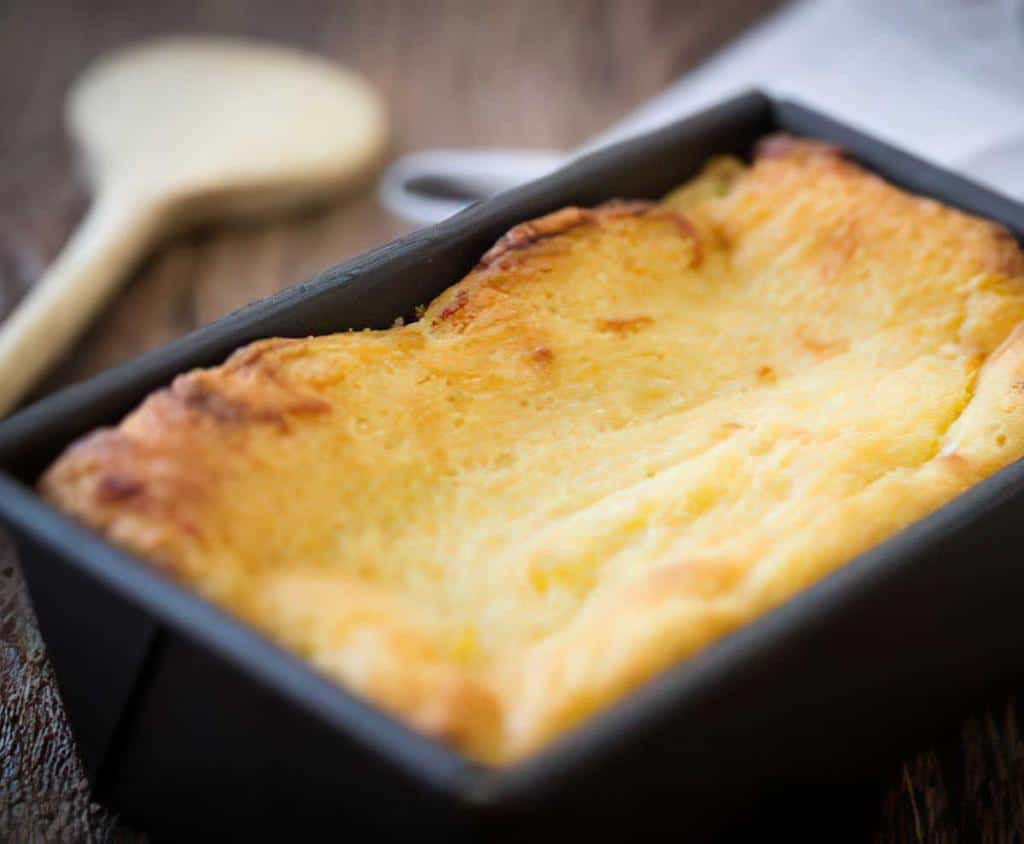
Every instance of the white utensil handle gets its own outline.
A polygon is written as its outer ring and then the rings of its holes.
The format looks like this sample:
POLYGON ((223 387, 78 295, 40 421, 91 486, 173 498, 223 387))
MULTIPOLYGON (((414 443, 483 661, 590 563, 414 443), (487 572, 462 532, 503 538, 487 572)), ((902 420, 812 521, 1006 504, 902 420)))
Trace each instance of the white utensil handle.
POLYGON ((490 196, 545 175, 563 164, 567 158, 559 150, 475 149, 439 149, 410 154, 402 157, 388 168, 380 182, 379 193, 384 206, 399 216, 420 223, 438 222, 465 208, 477 199, 490 196), (438 191, 438 185, 447 186, 465 196, 447 195, 438 191))
POLYGON ((99 196, 80 226, 42 278, 37 281, 12 313, 0 326, 0 416, 7 414, 79 335, 94 315, 106 302, 148 247, 151 236, 156 233, 157 211, 115 195, 99 196))

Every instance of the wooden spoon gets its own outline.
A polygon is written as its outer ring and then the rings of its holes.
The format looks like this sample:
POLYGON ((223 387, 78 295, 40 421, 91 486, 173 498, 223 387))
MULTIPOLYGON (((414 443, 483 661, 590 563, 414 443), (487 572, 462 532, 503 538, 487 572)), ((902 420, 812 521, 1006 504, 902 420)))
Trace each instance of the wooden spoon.
POLYGON ((5 414, 76 338, 136 263, 159 241, 187 226, 206 221, 247 218, 287 210, 323 198, 351 183, 376 163, 386 142, 386 124, 380 100, 370 86, 358 76, 317 57, 289 49, 232 39, 183 37, 157 41, 115 53, 92 66, 70 91, 66 113, 69 130, 81 151, 95 198, 87 216, 53 264, 0 329, 0 415, 5 414))

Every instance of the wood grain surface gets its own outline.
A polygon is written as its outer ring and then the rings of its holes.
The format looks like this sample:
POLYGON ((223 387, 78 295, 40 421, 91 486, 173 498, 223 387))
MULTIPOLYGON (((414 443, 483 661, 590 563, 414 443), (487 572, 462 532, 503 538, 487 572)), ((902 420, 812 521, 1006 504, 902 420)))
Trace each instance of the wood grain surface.
MULTIPOLYGON (((310 48, 360 70, 378 86, 387 100, 393 127, 392 154, 434 146, 483 145, 569 148, 599 130, 696 64, 775 5, 754 0, 705 0, 701 2, 531 0, 527 2, 307 2, 195 0, 155 4, 110 0, 58 3, 41 0, 3 0, 0 11, 0 314, 8 311, 53 257, 88 203, 62 129, 61 104, 67 86, 89 61, 105 50, 162 33, 201 32, 248 35, 310 48)), ((39 390, 39 394, 87 377, 408 230, 377 205, 371 180, 329 207, 255 226, 205 228, 168 243, 141 266, 129 285, 39 390)), ((1024 841, 1024 779, 1019 700, 993 700, 989 709, 950 729, 935 747, 878 772, 878 780, 827 793, 782 795, 732 837, 759 841, 771 831, 792 838, 891 842, 1024 841)), ((0 840, 36 841, 135 840, 139 836, 91 801, 9 544, 0 538, 0 840)))

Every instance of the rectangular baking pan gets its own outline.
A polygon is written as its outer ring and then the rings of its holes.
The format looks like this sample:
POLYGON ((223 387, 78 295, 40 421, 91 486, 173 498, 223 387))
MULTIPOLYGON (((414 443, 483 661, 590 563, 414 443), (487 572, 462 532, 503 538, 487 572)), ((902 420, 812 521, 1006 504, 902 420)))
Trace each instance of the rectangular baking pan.
POLYGON ((38 475, 73 438, 97 426, 114 424, 149 392, 185 369, 218 363, 240 344, 271 335, 298 336, 389 325, 456 282, 505 229, 568 204, 591 205, 613 197, 656 198, 692 175, 711 155, 748 155, 757 138, 778 130, 836 141, 862 164, 912 191, 999 221, 1020 238, 1024 232, 1023 207, 806 108, 754 92, 653 133, 588 156, 549 177, 485 202, 451 219, 325 271, 315 279, 258 302, 153 353, 44 400, 0 424, 0 516, 13 533, 42 630, 95 796, 156 837, 194 837, 214 831, 332 829, 340 836, 364 828, 395 836, 441 832, 450 838, 570 825, 576 831, 669 818, 684 838, 718 823, 762 794, 797 784, 846 782, 915 747, 981 700, 1019 678, 1024 660, 1024 565, 1024 465, 1016 463, 765 616, 658 677, 531 758, 503 770, 480 766, 406 728, 317 674, 297 658, 48 507, 32 490, 38 475))

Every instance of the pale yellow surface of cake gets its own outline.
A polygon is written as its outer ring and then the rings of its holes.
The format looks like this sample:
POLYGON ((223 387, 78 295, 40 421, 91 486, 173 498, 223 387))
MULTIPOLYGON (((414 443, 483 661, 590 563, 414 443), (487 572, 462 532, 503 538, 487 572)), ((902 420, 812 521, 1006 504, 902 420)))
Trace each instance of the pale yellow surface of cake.
POLYGON ((1024 453, 1024 257, 1012 237, 995 225, 905 193, 849 163, 827 145, 776 138, 764 144, 753 165, 722 159, 660 203, 614 203, 591 210, 567 209, 514 229, 462 280, 433 302, 416 323, 385 330, 258 342, 240 350, 223 366, 184 374, 113 428, 74 443, 42 478, 42 491, 56 505, 308 658, 318 669, 417 727, 484 761, 504 763, 524 756, 671 665, 768 610, 1024 453))

